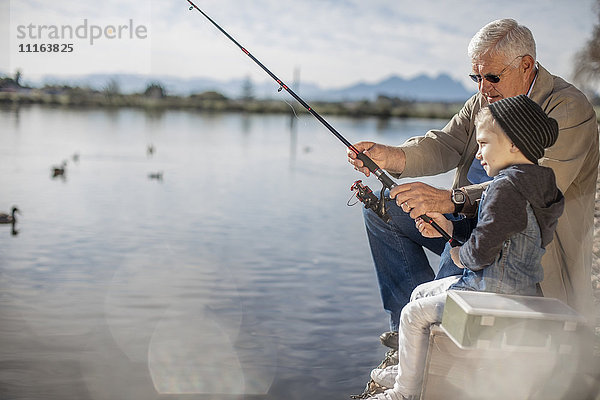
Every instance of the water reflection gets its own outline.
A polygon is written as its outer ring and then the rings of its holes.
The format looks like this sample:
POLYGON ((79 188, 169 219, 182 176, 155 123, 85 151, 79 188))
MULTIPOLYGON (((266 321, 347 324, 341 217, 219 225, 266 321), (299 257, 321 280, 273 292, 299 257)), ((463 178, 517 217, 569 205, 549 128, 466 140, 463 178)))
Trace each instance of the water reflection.
POLYGON ((249 114, 245 113, 242 114, 241 123, 241 130, 245 135, 249 134, 252 128, 252 124, 253 116, 249 114))
POLYGON ((20 125, 21 115, 21 109, 24 107, 20 104, 12 104, 10 105, 4 105, 0 106, 0 113, 2 116, 3 122, 7 124, 11 124, 14 129, 18 129, 20 125))
POLYGON ((289 150, 290 158, 290 169, 293 170, 296 160, 297 147, 298 137, 297 139, 298 131, 298 119, 296 115, 292 114, 289 118, 289 125, 290 147, 289 145, 290 151, 289 150))

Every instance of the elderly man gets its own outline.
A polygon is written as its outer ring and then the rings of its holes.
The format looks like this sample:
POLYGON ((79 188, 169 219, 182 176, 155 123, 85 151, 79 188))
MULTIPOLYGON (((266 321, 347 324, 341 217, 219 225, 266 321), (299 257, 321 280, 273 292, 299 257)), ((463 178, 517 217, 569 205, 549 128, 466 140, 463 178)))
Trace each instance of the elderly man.
MULTIPOLYGON (((472 38, 468 50, 472 63, 471 77, 478 85, 478 90, 442 130, 430 130, 424 136, 414 137, 399 146, 390 146, 368 142, 358 142, 355 147, 366 154, 381 167, 397 177, 415 177, 439 174, 456 168, 452 190, 437 189, 422 183, 401 184, 389 192, 392 199, 386 203, 392 221, 386 224, 372 210, 365 210, 365 222, 384 307, 390 314, 391 331, 397 331, 400 312, 409 299, 412 290, 419 284, 432 279, 434 275, 425 255, 424 247, 442 256, 437 278, 459 273, 448 256, 449 248, 442 239, 424 239, 416 229, 413 219, 429 211, 470 215, 474 214, 477 202, 488 178, 475 158, 476 150, 474 117, 482 107, 504 98, 525 94, 541 106, 545 112, 559 123, 559 137, 555 145, 548 149, 539 164, 554 169, 558 185, 566 200, 564 212, 558 223, 554 239, 547 249, 542 262, 544 268, 543 295, 563 300, 587 317, 592 317, 591 265, 595 191, 599 157, 598 128, 594 110, 584 95, 576 88, 559 77, 552 75, 537 62, 535 42, 530 30, 510 18, 490 22, 472 38)), ((350 150, 348 161, 368 176, 369 172, 350 150)), ((464 219, 464 225, 469 224, 470 219, 464 219)))

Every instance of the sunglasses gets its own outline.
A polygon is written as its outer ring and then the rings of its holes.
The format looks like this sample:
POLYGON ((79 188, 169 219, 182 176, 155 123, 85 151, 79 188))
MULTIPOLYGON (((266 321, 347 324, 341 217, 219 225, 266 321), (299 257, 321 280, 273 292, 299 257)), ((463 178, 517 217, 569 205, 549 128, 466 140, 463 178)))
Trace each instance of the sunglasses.
POLYGON ((482 75, 484 76, 477 74, 469 74, 469 76, 474 82, 478 84, 482 82, 483 79, 487 80, 488 82, 496 84, 496 83, 500 82, 502 76, 509 66, 511 66, 514 62, 516 60, 520 58, 524 57, 524 55, 517 57, 510 62, 499 74, 492 74, 490 73, 482 75))

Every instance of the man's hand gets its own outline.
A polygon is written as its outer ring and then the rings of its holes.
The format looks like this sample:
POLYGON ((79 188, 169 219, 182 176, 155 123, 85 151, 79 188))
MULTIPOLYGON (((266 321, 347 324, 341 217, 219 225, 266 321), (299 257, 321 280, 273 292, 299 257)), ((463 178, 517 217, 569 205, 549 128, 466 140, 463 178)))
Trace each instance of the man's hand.
MULTIPOLYGON (((419 217, 415 219, 415 226, 424 237, 430 238, 441 237, 441 235, 431 224, 426 222, 419 217)), ((425 214, 438 224, 442 229, 450 235, 452 235, 453 231, 453 227, 452 222, 448 220, 445 216, 440 213, 436 212, 430 212, 425 214)))
POLYGON ((421 182, 413 182, 396 186, 390 192, 390 197, 395 198, 396 202, 405 212, 410 213, 410 217, 414 219, 421 215, 431 212, 444 213, 450 213, 454 212, 454 204, 451 199, 451 190, 438 189, 421 182))
MULTIPOLYGON (((404 169, 406 160, 404 152, 401 148, 379 144, 373 142, 363 141, 353 145, 358 151, 363 153, 373 160, 381 169, 384 169, 392 173, 401 173, 404 169)), ((353 165, 355 169, 361 172, 367 176, 370 176, 370 171, 364 166, 363 162, 356 158, 356 154, 352 150, 347 149, 348 162, 353 165)))

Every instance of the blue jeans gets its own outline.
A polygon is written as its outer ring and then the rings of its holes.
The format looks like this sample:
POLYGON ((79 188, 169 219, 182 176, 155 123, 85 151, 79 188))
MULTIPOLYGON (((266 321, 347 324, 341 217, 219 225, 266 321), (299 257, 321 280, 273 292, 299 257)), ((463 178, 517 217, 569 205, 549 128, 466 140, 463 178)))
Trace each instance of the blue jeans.
POLYGON ((374 263, 384 309, 390 314, 390 330, 398 331, 400 317, 402 309, 409 301, 412 291, 419 285, 434 279, 434 273, 426 256, 424 247, 441 256, 439 272, 437 278, 458 274, 462 274, 462 270, 455 266, 449 255, 449 247, 443 238, 424 238, 415 226, 414 220, 397 205, 394 200, 387 200, 386 208, 391 218, 389 223, 384 222, 379 216, 369 209, 364 209, 364 218, 368 238, 374 263))

